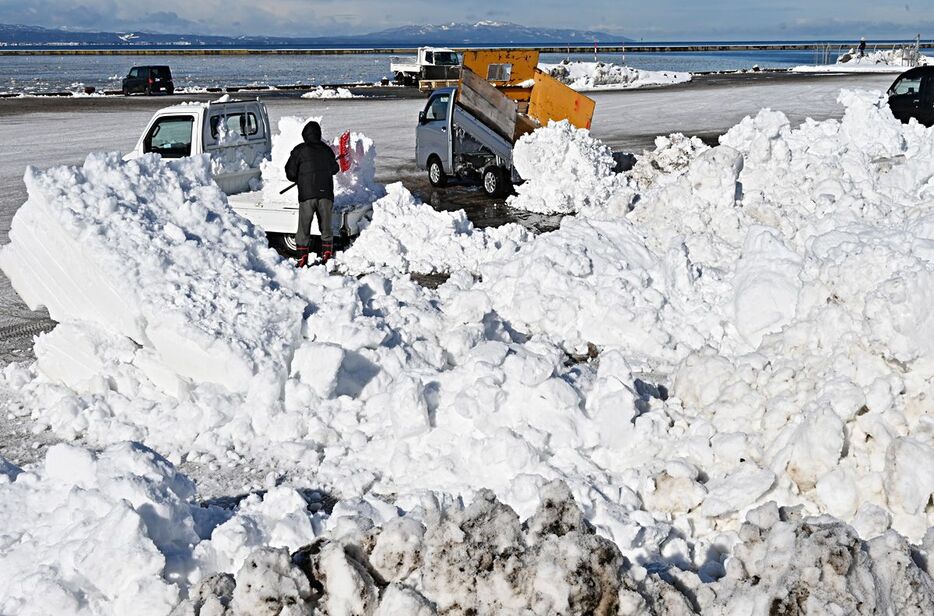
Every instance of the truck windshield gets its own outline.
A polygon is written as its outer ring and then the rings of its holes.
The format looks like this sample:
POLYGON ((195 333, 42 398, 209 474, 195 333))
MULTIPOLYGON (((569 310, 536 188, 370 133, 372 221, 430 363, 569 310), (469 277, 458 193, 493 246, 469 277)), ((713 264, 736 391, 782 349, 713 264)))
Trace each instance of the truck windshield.
POLYGON ((454 52, 434 52, 434 64, 445 66, 455 66, 459 64, 458 55, 454 52))
POLYGON ((427 121, 438 120, 442 120, 446 119, 449 98, 449 94, 441 94, 431 99, 425 113, 425 118, 427 121))
POLYGON ((167 116, 158 119, 153 125, 146 137, 144 144, 144 152, 150 152, 159 154, 165 158, 178 158, 191 155, 192 137, 192 131, 194 120, 194 116, 167 116))

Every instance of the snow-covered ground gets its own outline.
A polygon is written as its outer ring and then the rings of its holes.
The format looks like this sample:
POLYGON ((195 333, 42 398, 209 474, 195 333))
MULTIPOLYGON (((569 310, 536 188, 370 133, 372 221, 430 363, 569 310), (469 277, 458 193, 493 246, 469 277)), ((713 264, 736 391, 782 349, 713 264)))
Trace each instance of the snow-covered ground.
POLYGON ((578 91, 619 90, 673 85, 691 81, 692 77, 691 73, 668 71, 652 71, 604 62, 570 62, 566 61, 558 64, 541 64, 538 68, 578 91))
POLYGON ((327 88, 320 86, 306 93, 302 94, 301 98, 306 99, 343 99, 360 98, 354 95, 349 89, 340 87, 336 88, 327 88))
POLYGON ((80 166, 27 173, 28 200, 17 214, 0 265, 31 303, 48 305, 60 326, 36 340, 36 364, 9 365, 1 375, 9 412, 78 445, 55 445, 30 469, 0 462, 0 577, 0 613, 170 613, 270 613, 386 614, 929 613, 933 610, 934 428, 926 406, 934 373, 929 306, 933 291, 934 130, 896 122, 877 93, 844 92, 844 118, 795 124, 779 110, 755 113, 727 131, 716 148, 678 135, 659 139, 629 175, 614 175, 609 149, 591 135, 559 122, 522 139, 515 156, 529 178, 509 204, 517 208, 571 213, 557 231, 536 236, 517 228, 475 230, 460 213, 430 212, 397 184, 375 203, 374 223, 336 265, 297 271, 270 251, 261 232, 234 214, 209 179, 210 162, 92 155, 80 166), (197 503, 196 486, 174 468, 187 460, 243 477, 250 496, 232 511, 197 503), (422 288, 408 277, 429 267, 451 275, 437 290, 422 288))
POLYGON ((914 63, 910 62, 907 55, 910 51, 902 49, 882 50, 872 51, 860 56, 854 48, 840 56, 834 64, 822 65, 806 65, 795 67, 791 71, 801 73, 825 73, 829 72, 842 73, 900 73, 914 66, 925 66, 934 64, 934 57, 920 55, 914 63))

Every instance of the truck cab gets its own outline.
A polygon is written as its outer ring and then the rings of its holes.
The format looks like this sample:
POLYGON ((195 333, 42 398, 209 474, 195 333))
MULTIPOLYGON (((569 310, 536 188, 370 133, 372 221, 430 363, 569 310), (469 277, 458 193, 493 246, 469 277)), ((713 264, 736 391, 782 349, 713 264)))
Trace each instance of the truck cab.
POLYGON ((149 153, 155 153, 165 158, 177 158, 202 154, 211 154, 215 180, 223 191, 229 195, 249 191, 261 178, 259 163, 271 155, 271 131, 265 105, 258 100, 179 104, 159 110, 151 119, 139 139, 135 148, 126 158, 133 158, 149 153))
POLYGON ((894 116, 902 122, 907 123, 913 118, 923 125, 929 127, 934 126, 934 66, 913 68, 900 75, 888 90, 888 104, 894 116))
POLYGON ((390 65, 390 69, 397 83, 405 85, 420 85, 422 81, 433 82, 437 85, 438 82, 455 80, 459 77, 460 61, 458 53, 452 49, 431 47, 420 47, 415 58, 393 60, 390 65))

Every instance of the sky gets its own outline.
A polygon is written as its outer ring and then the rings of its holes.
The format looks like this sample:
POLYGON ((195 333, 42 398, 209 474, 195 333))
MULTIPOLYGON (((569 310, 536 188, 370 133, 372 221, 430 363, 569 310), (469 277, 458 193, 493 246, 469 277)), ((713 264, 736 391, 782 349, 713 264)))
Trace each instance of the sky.
POLYGON ((595 30, 638 40, 731 40, 800 39, 907 38, 919 33, 926 39, 934 38, 934 0, 891 2, 887 0, 850 0, 844 3, 825 0, 723 0, 685 1, 579 0, 572 5, 565 0, 470 0, 194 0, 0 0, 0 23, 84 30, 125 32, 143 30, 156 32, 237 35, 310 36, 360 34, 403 25, 498 20, 533 26, 595 30))

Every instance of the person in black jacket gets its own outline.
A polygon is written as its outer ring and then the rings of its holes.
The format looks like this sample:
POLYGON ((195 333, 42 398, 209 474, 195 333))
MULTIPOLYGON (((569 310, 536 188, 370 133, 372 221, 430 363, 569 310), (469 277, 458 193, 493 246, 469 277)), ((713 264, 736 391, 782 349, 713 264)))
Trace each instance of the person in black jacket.
POLYGON ((324 262, 331 258, 333 251, 333 234, 331 224, 334 194, 333 185, 333 175, 339 171, 339 166, 332 148, 321 140, 321 128, 317 122, 312 121, 307 123, 302 132, 304 142, 294 147, 285 166, 286 178, 298 185, 299 217, 296 239, 297 248, 301 255, 298 265, 302 267, 307 265, 310 248, 310 227, 314 216, 317 215, 318 225, 321 232, 322 258, 324 262))

